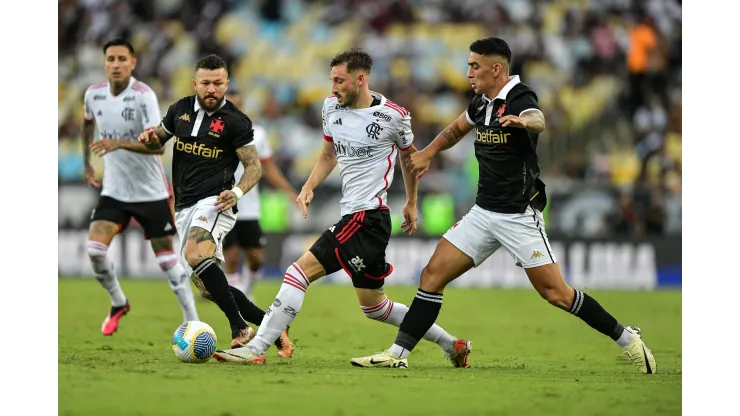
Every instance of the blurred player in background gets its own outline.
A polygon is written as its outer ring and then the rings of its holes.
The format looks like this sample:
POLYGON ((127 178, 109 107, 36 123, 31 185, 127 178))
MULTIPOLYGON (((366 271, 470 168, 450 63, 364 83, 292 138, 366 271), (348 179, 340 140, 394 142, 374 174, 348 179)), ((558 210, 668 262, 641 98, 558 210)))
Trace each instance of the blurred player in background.
POLYGON ((84 96, 84 120, 82 135, 85 174, 88 184, 101 189, 90 162, 90 152, 102 157, 104 162, 104 174, 99 201, 92 214, 87 249, 96 278, 109 293, 112 305, 101 329, 103 335, 112 335, 118 328, 120 319, 131 307, 118 282, 114 265, 107 257, 107 252, 113 238, 125 229, 133 217, 142 227, 161 268, 167 275, 168 281, 182 308, 185 321, 198 319, 188 275, 180 264, 172 246, 172 236, 176 230, 170 203, 169 188, 159 155, 163 153, 163 149, 152 150, 137 141, 139 134, 148 128, 156 126, 160 119, 159 103, 155 94, 147 85, 131 76, 137 62, 134 50, 128 40, 112 39, 103 46, 104 65, 108 80, 89 87, 84 96), (92 142, 96 124, 98 129, 98 140, 92 142))
MULTIPOLYGON (((150 149, 161 149, 169 138, 175 137, 173 149, 172 176, 175 194, 175 216, 181 244, 181 252, 193 272, 194 282, 203 295, 218 305, 230 322, 233 348, 245 345, 254 335, 254 330, 248 326, 247 321, 260 326, 266 313, 248 300, 242 292, 229 285, 219 263, 224 261, 222 242, 236 222, 237 202, 258 183, 262 171, 253 138, 254 134, 251 119, 225 98, 229 80, 226 63, 218 55, 208 55, 196 64, 193 85, 196 94, 182 98, 170 106, 158 127, 143 131, 138 140, 150 149), (244 172, 236 183, 234 173, 241 162, 244 172)), ((271 341, 279 343, 279 356, 290 357, 293 350, 286 330, 271 341)))
MULTIPOLYGON (((342 181, 341 220, 323 233, 310 249, 287 269, 282 285, 256 336, 246 347, 216 352, 213 357, 220 361, 262 364, 265 360, 265 352, 299 313, 309 284, 326 275, 343 269, 351 278, 362 310, 367 318, 398 326, 408 310, 407 306, 390 300, 383 291, 384 280, 394 269, 386 261, 385 251, 391 235, 391 222, 387 199, 387 190, 393 180, 396 157, 400 154, 407 199, 403 212, 405 220, 401 228, 412 235, 416 228, 417 179, 410 173, 405 163, 414 151, 410 115, 407 110, 378 93, 369 89, 368 81, 373 59, 362 50, 350 50, 337 55, 331 62, 332 95, 325 100, 322 112, 325 145, 315 167, 296 201, 305 218, 315 188, 325 180, 338 164, 342 181)), ((466 366, 470 342, 456 339, 437 325, 431 325, 424 338, 438 344, 456 367, 466 366)), ((385 365, 395 365, 399 363, 386 360, 385 365)))
MULTIPOLYGON (((247 296, 250 301, 254 301, 252 293, 253 285, 261 276, 266 239, 263 234, 259 221, 261 214, 259 184, 257 184, 239 200, 237 207, 236 224, 232 230, 225 238, 223 243, 225 260, 224 269, 229 284, 239 289, 247 296), (247 267, 240 267, 240 248, 244 251, 247 261, 247 267)), ((284 191, 293 202, 298 197, 293 188, 278 168, 272 156, 272 151, 265 129, 257 125, 253 125, 254 133, 254 143, 261 163, 263 175, 271 185, 284 191)), ((226 97, 230 101, 238 108, 242 108, 242 98, 240 92, 235 89, 230 89, 226 97)), ((235 173, 236 181, 243 175, 243 166, 239 165, 235 173)))
POLYGON ((466 110, 424 149, 410 156, 409 165, 419 178, 429 169, 431 159, 439 152, 451 148, 475 127, 476 132, 475 153, 480 169, 478 193, 474 207, 442 237, 422 274, 418 292, 398 332, 395 343, 387 350, 370 356, 351 359, 353 364, 365 367, 380 367, 379 363, 392 363, 391 368, 407 367, 407 357, 438 317, 442 304, 443 291, 446 285, 473 267, 477 267, 501 247, 505 248, 525 271, 531 283, 540 295, 551 304, 580 318, 591 327, 615 341, 624 355, 640 372, 650 374, 656 371, 655 359, 644 343, 639 328, 622 325, 589 295, 569 286, 561 272, 547 238, 542 211, 546 205, 545 185, 539 178, 540 172, 536 150, 539 134, 545 130, 545 117, 538 105, 537 95, 530 87, 520 82, 519 75, 510 76, 511 50, 504 40, 497 38, 480 39, 471 44, 467 76, 476 94, 466 110))

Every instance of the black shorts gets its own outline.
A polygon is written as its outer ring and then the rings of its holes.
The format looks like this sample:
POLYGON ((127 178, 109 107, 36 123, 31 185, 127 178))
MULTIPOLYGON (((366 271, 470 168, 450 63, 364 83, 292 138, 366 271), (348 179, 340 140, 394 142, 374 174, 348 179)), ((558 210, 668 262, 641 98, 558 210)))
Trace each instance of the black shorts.
POLYGON ((225 236, 223 243, 223 249, 236 245, 245 249, 262 248, 266 245, 266 239, 264 236, 258 220, 237 220, 236 223, 232 230, 225 236))
POLYGON ((342 269, 351 276, 354 288, 378 289, 382 287, 385 279, 393 270, 392 266, 386 262, 385 251, 391 235, 391 223, 390 214, 387 209, 376 209, 346 215, 337 223, 324 232, 309 250, 323 266, 328 275, 342 269))
POLYGON ((92 221, 100 220, 113 222, 118 224, 120 231, 126 229, 132 217, 141 225, 144 230, 146 239, 157 238, 168 236, 176 234, 176 228, 172 209, 170 203, 170 199, 166 199, 157 201, 129 203, 120 201, 106 196, 101 196, 96 207, 93 211, 91 217, 92 221))

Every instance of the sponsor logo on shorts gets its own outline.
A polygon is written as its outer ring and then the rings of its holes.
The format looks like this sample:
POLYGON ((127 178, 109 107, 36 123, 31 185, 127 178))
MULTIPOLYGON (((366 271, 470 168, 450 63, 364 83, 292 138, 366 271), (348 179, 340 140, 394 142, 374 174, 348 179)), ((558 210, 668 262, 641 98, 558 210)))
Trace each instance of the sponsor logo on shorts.
POLYGON ((208 222, 205 216, 201 216, 197 218, 197 220, 202 221, 207 223, 208 222))
POLYGON ((356 256, 350 260, 350 264, 354 270, 354 271, 359 273, 360 272, 367 267, 364 264, 364 260, 358 256, 356 256))
POLYGON ((538 250, 534 250, 530 259, 537 259, 544 256, 543 255, 539 250, 538 250))

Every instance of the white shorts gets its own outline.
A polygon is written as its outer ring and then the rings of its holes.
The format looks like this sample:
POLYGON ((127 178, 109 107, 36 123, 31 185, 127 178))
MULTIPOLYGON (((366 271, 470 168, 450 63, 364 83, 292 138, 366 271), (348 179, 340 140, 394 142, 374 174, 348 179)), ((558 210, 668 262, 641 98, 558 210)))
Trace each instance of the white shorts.
POLYGON ((224 239, 234 226, 236 222, 236 217, 232 209, 225 212, 219 212, 216 208, 217 195, 200 200, 195 205, 176 211, 175 216, 176 226, 181 247, 180 254, 184 257, 184 250, 190 227, 199 227, 207 230, 213 236, 217 247, 213 256, 222 262, 224 261, 222 245, 224 239))
POLYGON ((530 207, 522 214, 517 213, 511 214, 499 213, 485 210, 475 204, 464 217, 442 236, 464 253, 473 259, 476 268, 503 245, 516 261, 518 266, 525 268, 531 268, 557 262, 552 251, 545 230, 544 220, 540 212, 530 207))

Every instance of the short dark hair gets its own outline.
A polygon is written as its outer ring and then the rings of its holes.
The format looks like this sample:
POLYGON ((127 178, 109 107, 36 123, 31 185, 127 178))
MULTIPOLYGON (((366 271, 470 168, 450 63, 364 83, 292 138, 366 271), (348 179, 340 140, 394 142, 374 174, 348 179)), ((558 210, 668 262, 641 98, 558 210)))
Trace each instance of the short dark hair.
POLYGON ((135 51, 131 43, 127 40, 123 38, 115 38, 106 42, 103 47, 103 53, 106 54, 109 47, 114 46, 125 46, 129 51, 132 56, 135 56, 135 51))
POLYGON ((488 56, 495 55, 504 57, 510 65, 512 54, 509 45, 502 39, 494 37, 477 40, 470 45, 470 51, 481 55, 488 56))
POLYGON ((369 54, 358 48, 354 48, 337 54, 331 61, 330 67, 332 67, 346 63, 348 72, 353 72, 359 69, 363 69, 369 73, 372 67, 373 61, 369 54))
POLYGON ((197 62, 195 69, 196 73, 198 69, 214 70, 222 68, 228 70, 226 62, 219 55, 212 54, 203 58, 197 62))

